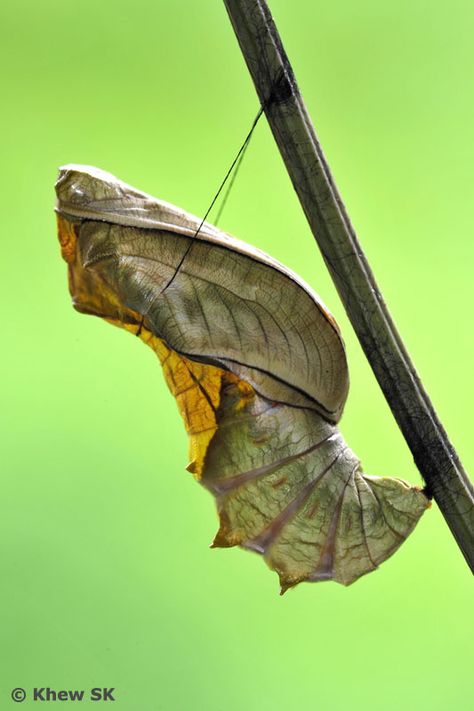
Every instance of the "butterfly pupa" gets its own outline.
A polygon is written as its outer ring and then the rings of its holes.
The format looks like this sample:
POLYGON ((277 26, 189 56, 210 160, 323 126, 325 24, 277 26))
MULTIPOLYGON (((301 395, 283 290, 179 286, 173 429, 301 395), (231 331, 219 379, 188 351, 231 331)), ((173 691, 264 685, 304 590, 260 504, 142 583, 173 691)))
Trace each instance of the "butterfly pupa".
POLYGON ((189 213, 128 186, 110 174, 89 166, 69 165, 61 168, 56 186, 58 230, 62 254, 68 265, 69 285, 74 307, 80 312, 95 315, 140 336, 159 356, 169 389, 175 397, 189 435, 190 451, 189 471, 216 497, 220 525, 212 546, 239 546, 261 553, 270 568, 278 572, 282 591, 302 581, 336 580, 346 586, 377 567, 397 549, 413 529, 430 502, 421 489, 396 478, 364 475, 359 460, 345 443, 337 427, 347 397, 349 380, 344 345, 334 318, 318 296, 298 276, 271 257, 205 222, 197 233, 201 221, 189 213))

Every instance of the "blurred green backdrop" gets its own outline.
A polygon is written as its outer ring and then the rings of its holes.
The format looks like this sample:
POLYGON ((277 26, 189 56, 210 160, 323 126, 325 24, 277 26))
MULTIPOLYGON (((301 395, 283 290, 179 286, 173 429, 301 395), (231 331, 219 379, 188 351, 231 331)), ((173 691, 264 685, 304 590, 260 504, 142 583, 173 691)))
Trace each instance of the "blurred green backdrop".
MULTIPOLYGON (((68 3, 48 0, 1 4, 2 41, 1 307, 3 311, 0 542, 1 709, 10 708, 12 687, 50 686, 59 690, 116 686, 117 707, 128 711, 181 710, 369 709, 378 710, 466 708, 472 689, 472 578, 436 506, 428 512, 411 538, 381 569, 346 589, 335 584, 303 585, 279 598, 277 578, 251 553, 207 549, 217 525, 212 498, 185 471, 187 444, 181 421, 152 352, 118 329, 72 311, 55 233, 53 185, 58 165, 68 162, 88 163, 107 169, 133 185, 202 215, 257 112, 257 100, 222 2, 145 0, 68 3)), ((472 237, 474 5, 458 0, 448 3, 408 0, 384 4, 374 0, 322 2, 271 0, 271 7, 339 187, 392 312, 436 407, 467 468, 474 463, 471 405, 473 398, 472 284, 474 245, 472 237)), ((307 227, 265 121, 259 125, 223 217, 222 227, 287 263, 317 289, 340 322, 347 346, 352 386, 341 429, 369 472, 420 481, 409 453, 371 374, 307 227)))

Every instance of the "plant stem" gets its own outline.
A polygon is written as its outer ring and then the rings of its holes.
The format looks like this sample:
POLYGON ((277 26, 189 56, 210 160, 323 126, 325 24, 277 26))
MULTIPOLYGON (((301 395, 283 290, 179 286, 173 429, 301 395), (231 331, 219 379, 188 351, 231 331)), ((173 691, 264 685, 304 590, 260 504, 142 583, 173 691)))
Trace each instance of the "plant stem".
POLYGON ((470 567, 474 572, 474 489, 424 389, 387 308, 335 185, 298 87, 290 64, 266 2, 262 0, 224 0, 229 15, 266 116, 312 231, 363 349, 395 418, 413 455, 415 463, 427 485, 427 493, 434 497, 470 567))

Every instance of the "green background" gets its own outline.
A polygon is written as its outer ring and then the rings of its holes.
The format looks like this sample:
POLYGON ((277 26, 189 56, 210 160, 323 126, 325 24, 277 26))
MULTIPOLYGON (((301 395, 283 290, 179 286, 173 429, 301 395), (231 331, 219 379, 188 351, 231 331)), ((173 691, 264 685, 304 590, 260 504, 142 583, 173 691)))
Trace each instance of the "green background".
MULTIPOLYGON (((152 352, 123 332, 72 310, 55 232, 53 187, 57 166, 71 161, 105 168, 133 185, 202 215, 258 110, 255 94, 222 2, 66 1, 2 3, 0 22, 2 40, 1 297, 2 319, 0 559, 0 709, 16 707, 9 697, 12 687, 50 686, 58 690, 116 686, 117 707, 128 711, 177 710, 373 709, 378 710, 467 708, 472 691, 472 583, 470 573, 435 504, 402 549, 379 570, 347 589, 332 583, 302 585, 279 598, 277 578, 256 555, 237 550, 209 550, 217 524, 212 498, 185 472, 187 443, 182 423, 152 352)), ((472 282, 474 242, 472 238, 474 9, 471 2, 400 2, 271 0, 272 10, 337 182, 386 299, 432 399, 467 468, 474 463, 471 405, 473 398, 472 282)), ((307 226, 264 119, 258 127, 222 219, 222 227, 282 260, 314 286, 340 322, 347 347, 352 385, 341 429, 369 473, 399 476, 418 483, 419 476, 357 342, 307 226)))

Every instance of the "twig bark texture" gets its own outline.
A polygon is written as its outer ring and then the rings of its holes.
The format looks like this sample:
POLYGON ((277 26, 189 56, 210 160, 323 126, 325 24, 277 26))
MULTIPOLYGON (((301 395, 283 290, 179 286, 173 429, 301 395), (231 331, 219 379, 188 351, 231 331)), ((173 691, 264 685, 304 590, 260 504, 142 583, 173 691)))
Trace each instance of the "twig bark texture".
POLYGON ((390 315, 339 195, 297 85, 292 69, 265 0, 224 0, 227 10, 268 121, 305 214, 357 335, 381 388, 413 455, 415 463, 426 483, 428 493, 434 497, 470 567, 474 572, 474 489, 423 387, 390 315))

